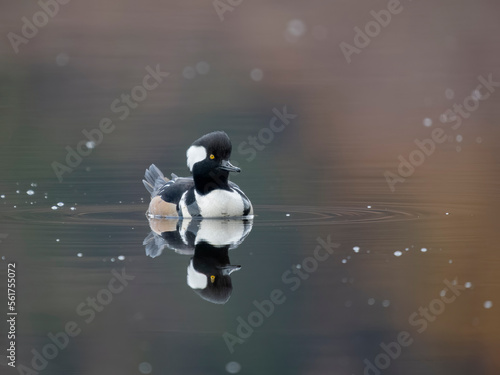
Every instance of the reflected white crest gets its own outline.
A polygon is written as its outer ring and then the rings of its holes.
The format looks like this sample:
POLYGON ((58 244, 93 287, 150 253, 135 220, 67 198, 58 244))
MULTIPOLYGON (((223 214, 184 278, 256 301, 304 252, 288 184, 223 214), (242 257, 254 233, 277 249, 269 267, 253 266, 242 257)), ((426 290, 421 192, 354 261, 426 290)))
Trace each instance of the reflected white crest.
POLYGON ((193 261, 191 260, 189 265, 187 269, 187 284, 193 289, 204 289, 206 288, 208 283, 206 275, 195 270, 193 266, 193 261))

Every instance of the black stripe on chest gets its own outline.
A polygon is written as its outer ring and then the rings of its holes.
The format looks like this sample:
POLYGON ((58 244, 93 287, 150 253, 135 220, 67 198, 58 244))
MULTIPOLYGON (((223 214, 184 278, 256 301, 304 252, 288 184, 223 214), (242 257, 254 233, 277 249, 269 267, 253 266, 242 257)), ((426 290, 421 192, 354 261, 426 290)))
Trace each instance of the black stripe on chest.
POLYGON ((243 202, 244 206, 243 216, 245 216, 249 214, 250 213, 250 209, 251 207, 248 199, 245 198, 247 197, 242 197, 243 202))
POLYGON ((235 186, 233 186, 232 189, 237 192, 240 196, 242 200, 243 204, 243 212, 242 216, 245 216, 249 214, 250 212, 251 207, 249 199, 246 196, 240 189, 235 186))
POLYGON ((195 190, 196 189, 192 188, 187 191, 185 198, 185 203, 189 213, 192 217, 196 217, 201 216, 199 207, 196 201, 195 194, 195 190))

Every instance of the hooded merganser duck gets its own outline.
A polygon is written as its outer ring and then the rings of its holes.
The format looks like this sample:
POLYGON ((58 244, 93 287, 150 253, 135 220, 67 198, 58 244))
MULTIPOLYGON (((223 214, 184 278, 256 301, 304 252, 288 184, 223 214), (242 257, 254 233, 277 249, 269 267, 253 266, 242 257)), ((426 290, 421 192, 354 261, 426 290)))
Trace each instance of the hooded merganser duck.
POLYGON ((187 283, 190 288, 203 299, 216 304, 225 304, 229 299, 233 291, 231 276, 233 272, 240 270, 242 266, 230 264, 228 251, 237 248, 249 234, 252 228, 252 219, 212 219, 208 220, 180 219, 167 219, 149 218, 151 232, 144 240, 146 255, 154 258, 162 254, 163 250, 168 247, 179 254, 192 255, 187 270, 187 283))
POLYGON ((192 144, 187 151, 187 165, 192 173, 193 177, 179 177, 172 173, 172 180, 165 178, 162 172, 153 164, 146 170, 144 184, 152 197, 147 214, 154 217, 247 217, 253 215, 253 208, 250 201, 237 185, 229 181, 229 172, 240 172, 240 168, 233 166, 229 161, 232 149, 231 141, 226 133, 221 131, 215 131, 201 137, 192 144))

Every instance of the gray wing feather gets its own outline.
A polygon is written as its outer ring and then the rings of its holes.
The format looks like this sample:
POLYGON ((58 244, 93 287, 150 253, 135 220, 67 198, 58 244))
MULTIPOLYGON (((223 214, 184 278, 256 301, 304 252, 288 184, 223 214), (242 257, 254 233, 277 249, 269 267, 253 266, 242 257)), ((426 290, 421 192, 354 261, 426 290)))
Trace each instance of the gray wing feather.
POLYGON ((152 197, 156 196, 158 192, 165 183, 169 181, 157 167, 153 163, 147 170, 146 168, 144 179, 142 180, 144 185, 152 197))

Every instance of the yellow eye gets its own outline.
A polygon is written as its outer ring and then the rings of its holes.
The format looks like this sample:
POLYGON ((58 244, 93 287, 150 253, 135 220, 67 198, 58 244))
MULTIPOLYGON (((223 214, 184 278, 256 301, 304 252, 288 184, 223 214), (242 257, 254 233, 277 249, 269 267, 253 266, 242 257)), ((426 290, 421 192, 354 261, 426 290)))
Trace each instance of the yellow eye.
POLYGON ((210 156, 210 159, 214 159, 215 157, 212 153, 210 156))
POLYGON ((215 276, 213 275, 211 276, 210 277, 211 283, 214 283, 215 279, 215 276))

